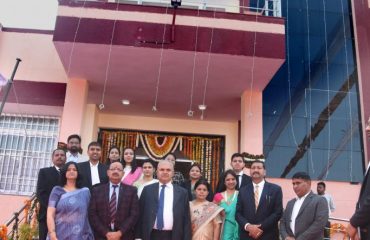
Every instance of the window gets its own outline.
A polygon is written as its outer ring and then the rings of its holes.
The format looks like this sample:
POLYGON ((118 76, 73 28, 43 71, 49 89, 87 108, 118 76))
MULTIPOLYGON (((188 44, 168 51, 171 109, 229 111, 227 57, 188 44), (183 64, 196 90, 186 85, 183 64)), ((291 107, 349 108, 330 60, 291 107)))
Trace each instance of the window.
POLYGON ((9 115, 7 114, 0 116, 0 193, 23 195, 30 195, 36 190, 37 178, 38 172, 40 168, 46 167, 51 165, 51 152, 56 148, 59 129, 59 118, 40 116, 31 116, 9 115))

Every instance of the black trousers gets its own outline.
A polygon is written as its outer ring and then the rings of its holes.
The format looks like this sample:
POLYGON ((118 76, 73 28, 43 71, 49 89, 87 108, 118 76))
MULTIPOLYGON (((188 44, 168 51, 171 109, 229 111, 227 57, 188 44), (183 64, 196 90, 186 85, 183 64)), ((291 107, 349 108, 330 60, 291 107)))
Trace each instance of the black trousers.
POLYGON ((157 230, 153 229, 151 233, 150 239, 153 240, 171 240, 172 238, 172 231, 161 230, 157 230))
POLYGON ((39 221, 39 240, 46 240, 47 234, 48 234, 48 230, 46 221, 39 221))

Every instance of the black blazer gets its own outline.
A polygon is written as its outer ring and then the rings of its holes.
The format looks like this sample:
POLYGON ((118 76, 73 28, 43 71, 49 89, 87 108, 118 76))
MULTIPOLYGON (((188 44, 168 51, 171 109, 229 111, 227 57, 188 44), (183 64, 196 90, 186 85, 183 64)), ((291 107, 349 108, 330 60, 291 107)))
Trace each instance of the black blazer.
MULTIPOLYGON (((144 187, 139 201, 140 209, 140 215, 138 223, 136 229, 136 238, 139 238, 143 240, 150 240, 152 230, 155 223, 158 206, 159 187, 159 183, 155 183, 144 187)), ((173 183, 174 196, 172 210, 173 208, 173 219, 172 240, 191 240, 192 236, 189 201, 188 196, 186 190, 179 186, 173 183)))
POLYGON ((350 222, 352 226, 361 228, 361 230, 367 230, 367 239, 364 240, 370 240, 370 187, 370 171, 367 171, 367 173, 365 176, 362 184, 360 193, 359 198, 357 204, 356 210, 353 216, 351 217, 350 222))
POLYGON ((240 239, 251 240, 254 238, 249 237, 249 233, 243 229, 246 223, 254 224, 261 224, 261 229, 264 231, 259 240, 279 240, 279 234, 278 223, 281 217, 283 212, 282 197, 282 190, 280 186, 265 181, 264 187, 262 191, 260 201, 256 212, 256 208, 254 198, 254 187, 252 183, 249 184, 241 188, 239 191, 237 206, 236 211, 236 219, 239 224, 240 228, 240 239))
MULTIPOLYGON (((184 188, 187 192, 188 193, 188 197, 189 201, 192 201, 193 199, 193 197, 191 189, 191 180, 187 180, 180 185, 180 186, 184 188)), ((206 199, 211 202, 213 201, 214 194, 213 193, 212 189, 210 189, 209 193, 206 199)))
POLYGON ((40 169, 39 171, 37 185, 36 195, 38 200, 40 204, 40 208, 38 218, 39 221, 46 221, 46 217, 49 198, 52 190, 55 186, 59 185, 60 181, 60 175, 57 169, 53 166, 54 167, 49 167, 40 169))
MULTIPOLYGON (((90 161, 86 161, 84 162, 78 163, 78 168, 81 175, 81 181, 82 187, 87 187, 91 190, 93 186, 92 187, 91 170, 90 165, 90 161)), ((108 167, 105 164, 99 163, 98 167, 98 171, 100 180, 100 184, 98 185, 108 183, 109 180, 107 174, 108 167)))
MULTIPOLYGON (((243 174, 242 177, 242 182, 240 186, 240 188, 247 185, 248 184, 252 182, 251 177, 245 174, 243 174)), ((222 189, 224 184, 222 181, 224 173, 220 176, 219 181, 216 188, 216 193, 218 193, 223 191, 226 189, 222 189)), ((239 177, 237 177, 237 184, 236 189, 239 190, 239 177)))

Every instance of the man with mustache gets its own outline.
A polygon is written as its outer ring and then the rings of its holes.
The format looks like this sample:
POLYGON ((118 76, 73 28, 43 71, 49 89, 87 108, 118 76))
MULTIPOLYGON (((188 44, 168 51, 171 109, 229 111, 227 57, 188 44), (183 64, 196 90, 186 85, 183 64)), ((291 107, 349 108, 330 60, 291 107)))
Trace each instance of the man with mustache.
POLYGON ((82 162, 88 161, 88 158, 80 153, 81 147, 81 138, 79 135, 75 134, 71 135, 70 135, 67 140, 67 150, 68 150, 66 155, 67 159, 67 162, 73 161, 77 163, 82 162))
POLYGON ((100 184, 104 184, 108 182, 107 170, 108 168, 106 164, 101 164, 100 161, 102 153, 101 152, 101 147, 100 143, 96 142, 91 142, 88 146, 88 150, 87 152, 89 157, 89 161, 78 163, 78 165, 80 172, 82 176, 82 187, 87 187, 91 190, 94 185, 100 184))
POLYGON ((278 223, 282 215, 283 210, 282 199, 282 190, 280 186, 268 182, 264 180, 266 173, 264 162, 256 160, 252 163, 250 169, 252 182, 241 188, 240 187, 238 198, 236 213, 236 219, 240 227, 240 239, 247 240, 257 239, 264 240, 279 240, 279 234, 278 223))
POLYGON ((144 187, 140 199, 140 208, 141 210, 139 219, 136 230, 136 238, 144 240, 191 240, 191 232, 190 214, 188 194, 186 190, 176 184, 171 183, 174 172, 174 165, 169 161, 163 160, 159 162, 157 169, 157 177, 160 183, 155 183, 144 187))
POLYGON ((134 239, 134 228, 139 216, 139 204, 137 194, 137 188, 121 183, 121 180, 123 176, 123 165, 119 162, 115 162, 110 165, 107 174, 109 178, 109 183, 100 185, 93 188, 89 211, 89 218, 92 229, 93 227, 94 235, 96 240, 104 239, 111 240, 130 240, 134 239))

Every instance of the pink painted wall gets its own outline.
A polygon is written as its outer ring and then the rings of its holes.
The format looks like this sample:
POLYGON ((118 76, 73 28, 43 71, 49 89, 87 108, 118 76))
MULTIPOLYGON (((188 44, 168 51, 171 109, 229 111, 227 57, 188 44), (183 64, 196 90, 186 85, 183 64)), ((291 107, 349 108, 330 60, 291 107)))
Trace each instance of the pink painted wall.
POLYGON ((370 143, 369 139, 366 139, 365 129, 365 125, 370 115, 370 60, 370 26, 369 22, 370 8, 369 9, 370 4, 369 1, 362 1, 352 0, 352 7, 354 14, 354 27, 356 47, 357 63, 358 64, 360 93, 363 128, 364 144, 365 147, 366 161, 369 161, 370 157, 370 143))
POLYGON ((26 196, 2 195, 0 193, 0 204, 1 208, 0 215, 0 224, 4 224, 11 218, 13 213, 17 211, 22 207, 24 206, 24 201, 30 198, 26 196))
POLYGON ((65 83, 67 79, 65 71, 55 48, 53 41, 53 35, 49 34, 26 33, 22 32, 5 32, 0 29, 0 60, 1 72, 5 77, 10 78, 17 57, 22 59, 15 77, 15 79, 27 80, 41 82, 58 82, 65 83))

